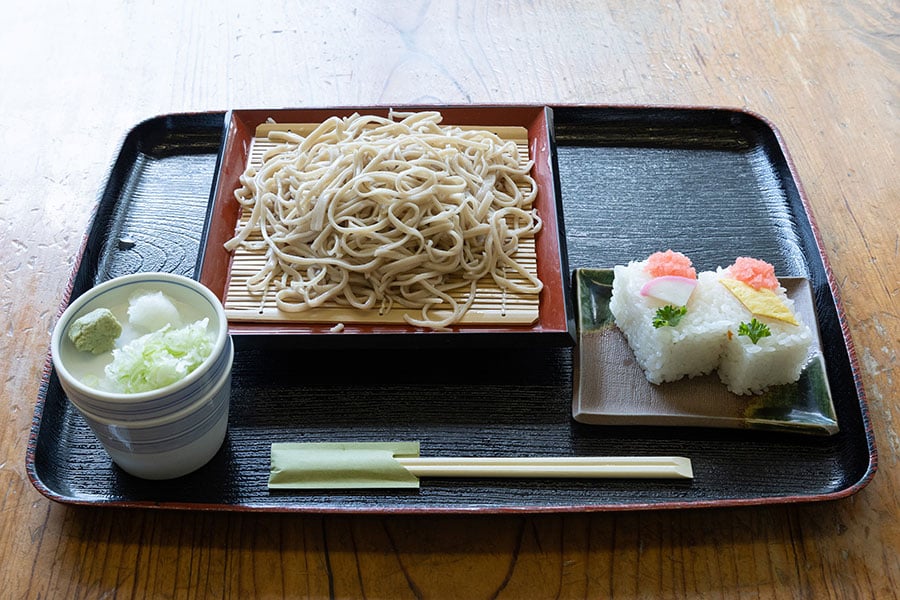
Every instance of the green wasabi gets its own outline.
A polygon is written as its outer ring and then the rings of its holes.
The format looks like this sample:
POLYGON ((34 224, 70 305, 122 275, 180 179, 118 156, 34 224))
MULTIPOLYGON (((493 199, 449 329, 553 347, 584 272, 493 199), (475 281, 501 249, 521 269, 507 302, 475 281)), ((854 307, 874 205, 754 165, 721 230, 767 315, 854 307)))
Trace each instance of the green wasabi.
POLYGON ((110 310, 106 308, 98 308, 77 319, 70 327, 68 331, 68 336, 78 350, 95 354, 101 354, 112 350, 116 340, 122 332, 122 326, 110 310))

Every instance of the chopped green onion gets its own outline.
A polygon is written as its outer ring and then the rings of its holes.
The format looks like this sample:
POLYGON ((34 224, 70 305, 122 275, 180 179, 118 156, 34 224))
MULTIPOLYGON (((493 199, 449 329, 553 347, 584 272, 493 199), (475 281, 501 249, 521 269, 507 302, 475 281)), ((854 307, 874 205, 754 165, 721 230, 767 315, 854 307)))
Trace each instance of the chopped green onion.
POLYGON ((137 393, 161 388, 183 378, 202 364, 211 354, 214 341, 213 336, 207 332, 208 319, 205 318, 176 330, 168 324, 159 330, 140 337, 121 348, 113 349, 113 360, 105 369, 106 376, 114 383, 116 390, 128 393, 137 393))

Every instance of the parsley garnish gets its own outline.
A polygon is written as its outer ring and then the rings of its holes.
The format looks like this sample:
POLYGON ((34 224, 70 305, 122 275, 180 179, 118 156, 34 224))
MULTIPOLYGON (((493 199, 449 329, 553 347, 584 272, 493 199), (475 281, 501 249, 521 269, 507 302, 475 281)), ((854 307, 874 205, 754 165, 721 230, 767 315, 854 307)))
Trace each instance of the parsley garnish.
POLYGON ((748 323, 741 322, 738 329, 738 335, 747 335, 753 343, 757 344, 758 340, 764 337, 772 336, 769 328, 766 324, 759 322, 756 318, 752 318, 750 322, 748 323))
POLYGON ((659 328, 665 326, 676 326, 687 313, 687 306, 682 306, 678 307, 671 305, 667 305, 657 310, 652 322, 654 328, 659 328))

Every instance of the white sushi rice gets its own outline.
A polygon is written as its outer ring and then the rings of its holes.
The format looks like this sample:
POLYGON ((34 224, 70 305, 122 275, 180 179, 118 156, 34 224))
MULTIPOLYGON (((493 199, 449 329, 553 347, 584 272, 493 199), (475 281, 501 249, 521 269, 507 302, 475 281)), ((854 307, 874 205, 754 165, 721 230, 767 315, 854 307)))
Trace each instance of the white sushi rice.
MULTIPOLYGON (((677 325, 654 328, 652 323, 658 309, 665 306, 664 302, 640 294, 641 287, 652 278, 645 270, 646 261, 632 261, 626 266, 615 266, 610 308, 616 324, 625 336, 648 381, 657 384, 710 373, 717 369, 720 380, 735 394, 760 393, 770 386, 797 381, 807 361, 813 333, 803 322, 798 326, 773 319, 755 317, 769 327, 772 336, 762 338, 755 344, 746 336, 737 335, 740 322, 749 322, 755 316, 718 280, 723 274, 722 269, 698 273, 698 283, 687 305, 687 312, 677 325)), ((793 301, 788 298, 783 287, 775 291, 793 311, 793 301)))
POLYGON ((640 289, 652 278, 645 270, 646 261, 632 262, 625 266, 615 266, 610 308, 617 325, 624 334, 648 380, 657 384, 710 373, 717 367, 727 336, 728 321, 721 316, 708 292, 710 285, 704 285, 704 280, 715 277, 712 273, 700 274, 697 285, 687 305, 687 313, 676 326, 654 327, 652 323, 658 309, 667 304, 652 297, 640 295, 640 289))
MULTIPOLYGON (((794 382, 798 380, 807 361, 813 338, 810 328, 800 320, 800 316, 793 310, 794 302, 787 296, 784 288, 779 287, 775 292, 792 311, 800 324, 794 325, 783 321, 754 315, 723 285, 716 283, 714 290, 718 302, 729 319, 731 333, 728 337, 719 363, 718 374, 721 381, 735 394, 761 393, 770 386, 794 382), (755 344, 748 336, 737 334, 741 322, 748 323, 754 318, 768 326, 772 335, 760 338, 755 344)), ((716 279, 728 275, 720 268, 716 274, 716 279)))

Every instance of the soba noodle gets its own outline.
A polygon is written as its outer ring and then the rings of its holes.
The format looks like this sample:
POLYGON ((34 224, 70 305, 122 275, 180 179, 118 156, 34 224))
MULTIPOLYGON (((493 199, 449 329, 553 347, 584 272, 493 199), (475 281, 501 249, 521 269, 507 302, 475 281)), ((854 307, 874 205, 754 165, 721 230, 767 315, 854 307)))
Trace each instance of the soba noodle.
POLYGON ((440 112, 393 113, 387 118, 356 114, 347 118, 330 117, 305 137, 288 131, 272 131, 268 138, 281 144, 265 154, 259 171, 248 168, 235 195, 250 217, 225 246, 231 251, 242 245, 249 251, 265 252, 265 266, 247 280, 248 292, 263 295, 273 288, 278 309, 293 313, 329 304, 386 312, 396 305, 418 311, 417 316, 404 315, 410 325, 439 329, 457 322, 474 302, 479 279, 490 277, 504 293, 538 294, 543 283, 513 259, 522 238, 533 237, 542 224, 532 205, 538 187, 530 175, 531 163, 520 164, 516 144, 487 131, 441 126, 440 112), (458 300, 453 293, 468 289, 458 300))

